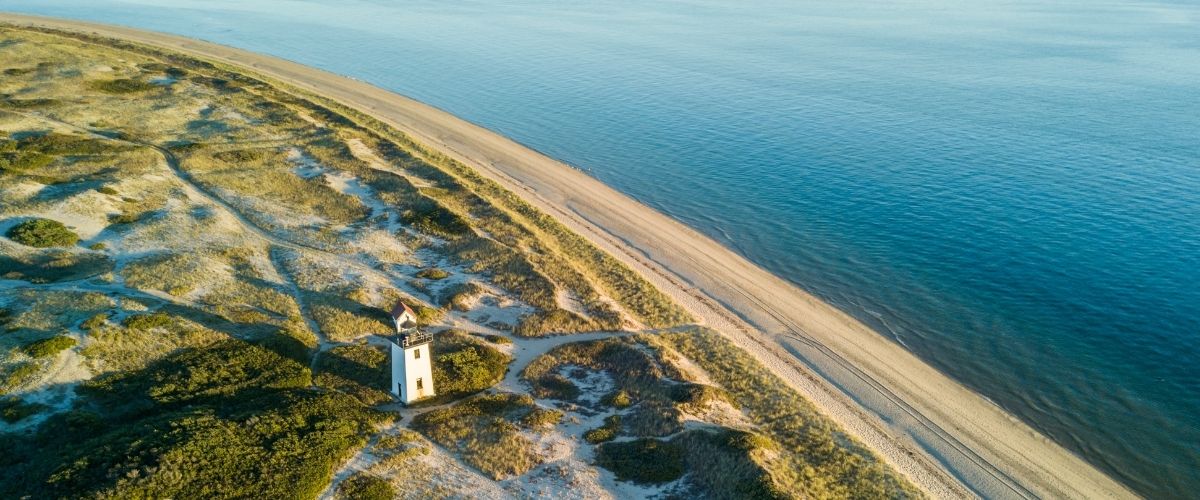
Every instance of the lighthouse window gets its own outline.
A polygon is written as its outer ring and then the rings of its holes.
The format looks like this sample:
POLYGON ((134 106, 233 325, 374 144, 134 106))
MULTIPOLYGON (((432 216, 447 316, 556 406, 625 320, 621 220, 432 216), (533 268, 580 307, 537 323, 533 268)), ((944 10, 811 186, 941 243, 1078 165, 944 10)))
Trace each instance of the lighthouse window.
POLYGON ((423 388, 423 379, 421 378, 417 378, 416 383, 416 387, 418 391, 422 390, 423 388))
POLYGON ((416 349, 415 351, 414 349, 414 359, 420 359, 421 355, 421 351, 420 349, 416 349))

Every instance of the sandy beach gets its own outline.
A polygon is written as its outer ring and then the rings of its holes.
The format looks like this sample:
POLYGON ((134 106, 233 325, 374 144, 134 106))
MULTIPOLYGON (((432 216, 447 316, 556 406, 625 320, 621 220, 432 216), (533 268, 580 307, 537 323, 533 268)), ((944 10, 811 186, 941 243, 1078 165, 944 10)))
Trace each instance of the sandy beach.
POLYGON ((1130 498, 1136 495, 1078 457, 848 315, 766 271, 708 237, 636 201, 580 171, 445 112, 360 81, 268 56, 178 36, 99 24, 0 13, 0 21, 88 32, 183 52, 204 59, 231 64, 301 90, 324 96, 373 116, 493 178, 636 269, 694 313, 705 324, 720 331, 763 362, 933 497, 1037 498, 1130 498))

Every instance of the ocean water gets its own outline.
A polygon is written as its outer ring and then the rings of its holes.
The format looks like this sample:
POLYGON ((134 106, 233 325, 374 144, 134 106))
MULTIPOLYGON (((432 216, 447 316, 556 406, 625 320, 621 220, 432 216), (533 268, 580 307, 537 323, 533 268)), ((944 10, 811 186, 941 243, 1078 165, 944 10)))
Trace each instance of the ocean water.
POLYGON ((1200 492, 1200 11, 1195 3, 1138 1, 910 0, 579 2, 520 0, 506 2, 211 0, 118 1, 0 0, 0 9, 92 20, 183 34, 274 55, 359 78, 450 111, 566 162, 722 241, 763 266, 841 307, 1145 495, 1166 498, 1200 492))

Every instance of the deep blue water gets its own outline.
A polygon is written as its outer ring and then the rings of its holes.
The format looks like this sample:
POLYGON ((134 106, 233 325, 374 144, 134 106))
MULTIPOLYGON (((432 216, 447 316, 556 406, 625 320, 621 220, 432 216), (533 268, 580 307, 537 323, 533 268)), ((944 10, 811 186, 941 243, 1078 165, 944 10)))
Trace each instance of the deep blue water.
POLYGON ((0 0, 0 9, 110 22, 183 34, 275 55, 356 77, 451 111, 590 172, 593 176, 727 243, 745 256, 845 309, 1149 497, 1185 496, 1200 491, 1200 95, 1200 7, 1186 3, 1129 1, 810 1, 536 2, 333 2, 262 0, 36 2, 0 0))

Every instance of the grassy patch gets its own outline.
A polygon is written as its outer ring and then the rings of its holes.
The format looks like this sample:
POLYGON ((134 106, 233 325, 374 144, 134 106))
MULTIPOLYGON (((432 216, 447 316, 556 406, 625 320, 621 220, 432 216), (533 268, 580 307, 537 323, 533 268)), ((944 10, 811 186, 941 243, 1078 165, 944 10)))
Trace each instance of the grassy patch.
POLYGON ((503 345, 510 345, 514 343, 510 338, 500 335, 492 334, 484 335, 485 340, 494 344, 503 345))
POLYGON ((0 399, 0 419, 11 424, 18 422, 28 417, 36 414, 48 408, 48 406, 37 403, 30 403, 16 397, 5 397, 0 399))
POLYGON ((796 497, 795 493, 782 490, 774 483, 767 467, 778 454, 779 446, 768 438, 754 433, 727 429, 704 429, 685 432, 670 440, 684 450, 685 462, 689 474, 687 480, 709 498, 734 498, 779 499, 796 497))
POLYGON ((87 320, 85 328, 88 334, 81 352, 89 361, 94 372, 115 372, 140 369, 182 348, 193 348, 209 345, 223 338, 221 334, 185 318, 162 312, 147 314, 134 314, 127 316, 121 325, 115 325, 105 320, 87 320))
POLYGON ((26 173, 36 171, 51 164, 55 159, 51 156, 35 151, 14 151, 10 152, 0 152, 0 172, 19 173, 26 173))
POLYGON ((433 370, 434 386, 438 395, 425 404, 433 404, 458 399, 479 392, 492 386, 501 381, 512 358, 462 331, 450 329, 436 334, 432 346, 432 351, 435 361, 432 366, 433 370))
POLYGON ((439 280, 447 278, 450 274, 446 271, 439 268, 428 268, 417 272, 416 276, 421 278, 433 280, 439 280))
POLYGON ((622 424, 622 420, 620 415, 612 415, 605 418, 603 426, 585 432, 583 436, 587 442, 594 444, 611 441, 617 437, 621 430, 622 424))
POLYGON ((451 407, 432 411, 415 417, 411 426, 434 441, 460 454, 466 462, 494 479, 502 479, 523 474, 539 463, 540 459, 530 441, 519 433, 519 424, 522 419, 537 408, 530 396, 503 393, 499 394, 478 396, 458 403, 451 407))
POLYGON ((61 335, 37 341, 26 345, 23 349, 30 357, 37 358, 43 358, 53 356, 64 350, 68 349, 76 345, 77 341, 71 337, 61 335))
POLYGON ((396 491, 390 483, 376 476, 360 472, 346 479, 338 485, 337 497, 354 500, 391 500, 396 496, 396 491))
POLYGON ((21 386, 34 380, 41 371, 45 364, 36 360, 17 363, 0 369, 0 394, 6 394, 21 386))
POLYGON ((617 390, 605 396, 601 401, 603 403, 618 409, 623 409, 632 405, 632 399, 628 392, 621 390, 617 390))
POLYGON ((525 337, 535 337, 544 335, 593 331, 599 329, 597 324, 573 312, 561 309, 551 309, 532 313, 522 317, 514 329, 515 334, 525 337))
POLYGON ((94 252, 80 251, 74 249, 50 248, 38 251, 24 252, 0 253, 0 277, 7 279, 17 279, 39 284, 82 279, 107 273, 113 269, 115 263, 106 255, 94 252))
POLYGON ((371 406, 391 401, 391 396, 386 389, 389 383, 390 368, 388 355, 381 349, 368 345, 350 345, 336 347, 320 354, 314 381, 317 386, 346 393, 353 396, 365 405, 371 406))
POLYGON ((765 435, 781 445, 778 459, 771 462, 770 470, 775 487, 781 491, 806 497, 883 498, 920 497, 920 493, 904 479, 886 466, 880 459, 821 414, 817 408, 794 391, 749 354, 733 345, 718 333, 707 329, 696 330, 658 335, 647 339, 651 344, 667 346, 691 359, 727 390, 732 398, 765 435))
POLYGON ((188 349, 165 358, 140 371, 114 373, 88 382, 80 389, 99 398, 117 397, 119 400, 105 400, 110 404, 128 409, 210 400, 281 389, 306 388, 311 384, 311 374, 305 366, 275 352, 251 343, 231 339, 218 342, 202 348, 188 349))
POLYGON ((157 328, 165 328, 171 326, 176 320, 166 313, 162 312, 157 312, 146 314, 135 314, 127 316, 123 321, 123 325, 127 328, 137 330, 149 330, 157 328))
POLYGON ((380 334, 394 331, 394 327, 387 324, 381 311, 340 297, 327 297, 328 303, 313 303, 311 307, 313 317, 322 331, 331 339, 337 341, 350 341, 369 334, 380 334))
POLYGON ((206 256, 201 252, 193 252, 179 253, 169 252, 149 256, 132 261, 126 264, 121 272, 127 285, 138 289, 162 291, 174 296, 184 296, 201 286, 217 281, 224 277, 220 271, 226 267, 223 263, 206 256))
POLYGON ((80 240, 77 235, 60 222, 48 219, 38 219, 28 220, 14 226, 7 231, 6 236, 12 240, 27 246, 42 248, 53 247, 65 247, 74 245, 80 240))
MULTIPOLYGON (((626 430, 636 435, 665 435, 677 431, 682 425, 681 414, 671 396, 682 375, 672 370, 670 366, 659 362, 644 346, 629 338, 611 338, 602 340, 564 344, 533 360, 522 372, 521 377, 530 382, 536 397, 574 401, 580 390, 568 379, 557 373, 565 368, 574 366, 606 372, 617 386, 613 390, 624 395, 620 399, 638 403, 626 419, 626 430)), ((611 405, 612 401, 602 397, 601 404, 611 405)))
POLYGON ((618 480, 635 482, 641 484, 659 484, 675 480, 681 477, 685 471, 683 448, 673 443, 656 439, 645 438, 629 441, 603 444, 598 447, 596 453, 597 464, 614 472, 618 480))
POLYGON ((99 80, 90 82, 88 86, 93 90, 113 94, 127 94, 143 92, 154 89, 154 85, 150 83, 138 80, 128 79, 113 79, 111 80, 99 80))
POLYGON ((470 310, 476 299, 486 291, 480 284, 473 282, 466 282, 453 285, 444 290, 440 301, 442 306, 461 311, 466 311, 470 310))
POLYGON ((521 425, 536 430, 543 431, 553 427, 559 424, 564 416, 563 412, 557 410, 541 408, 539 407, 531 411, 519 420, 521 425))

